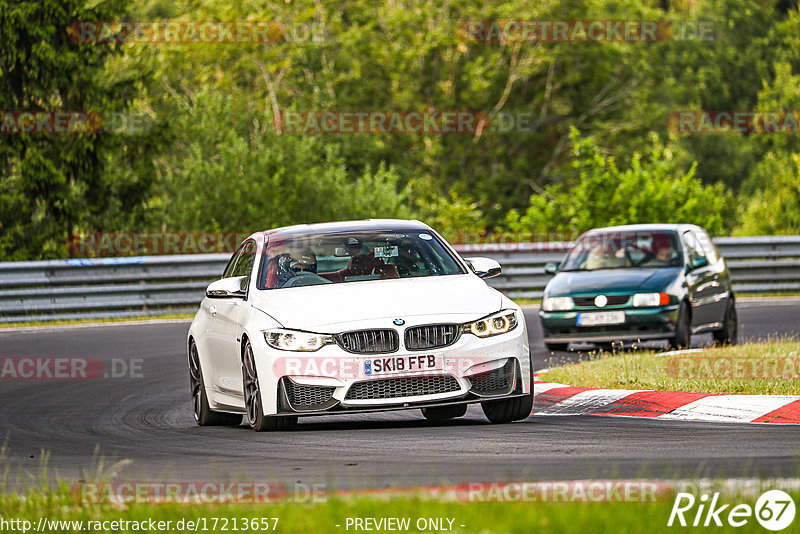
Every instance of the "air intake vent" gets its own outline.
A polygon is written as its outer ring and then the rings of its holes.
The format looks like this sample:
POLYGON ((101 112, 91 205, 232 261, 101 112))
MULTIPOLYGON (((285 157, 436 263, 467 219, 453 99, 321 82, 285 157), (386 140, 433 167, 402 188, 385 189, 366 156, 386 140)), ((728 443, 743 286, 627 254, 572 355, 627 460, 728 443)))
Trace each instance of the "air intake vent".
POLYGON ((297 384, 288 378, 283 378, 282 381, 291 408, 297 411, 311 411, 327 409, 333 406, 338 402, 332 397, 335 390, 335 387, 315 386, 297 384))
POLYGON ((472 385, 472 392, 482 396, 501 395, 510 393, 514 386, 514 376, 516 368, 516 360, 511 358, 503 367, 484 373, 470 377, 472 385))
POLYGON ((460 387, 456 379, 450 375, 444 376, 416 377, 406 378, 380 379, 357 382, 351 386, 345 397, 346 400, 368 400, 387 399, 428 395, 446 393, 458 391, 460 387))
POLYGON ((399 347, 399 337, 396 331, 391 329, 385 329, 383 330, 368 330, 348 332, 336 336, 337 342, 341 348, 348 352, 359 354, 366 354, 389 353, 397 351, 399 347))
POLYGON ((440 324, 436 325, 428 325, 408 328, 405 333, 405 347, 409 350, 423 350, 439 348, 449 346, 456 342, 460 334, 460 329, 459 325, 453 324, 440 324))

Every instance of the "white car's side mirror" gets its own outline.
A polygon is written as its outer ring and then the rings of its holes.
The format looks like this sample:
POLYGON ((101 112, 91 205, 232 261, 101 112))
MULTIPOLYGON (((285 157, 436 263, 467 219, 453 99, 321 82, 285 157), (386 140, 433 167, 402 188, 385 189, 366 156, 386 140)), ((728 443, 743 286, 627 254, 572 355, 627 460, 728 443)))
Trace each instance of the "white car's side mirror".
POLYGON ((206 296, 210 298, 246 298, 246 291, 242 288, 247 278, 246 276, 240 276, 238 277, 224 278, 211 283, 206 290, 206 296))
POLYGON ((500 275, 502 270, 501 265, 494 259, 482 257, 473 257, 469 258, 465 258, 475 274, 481 278, 491 278, 500 275))

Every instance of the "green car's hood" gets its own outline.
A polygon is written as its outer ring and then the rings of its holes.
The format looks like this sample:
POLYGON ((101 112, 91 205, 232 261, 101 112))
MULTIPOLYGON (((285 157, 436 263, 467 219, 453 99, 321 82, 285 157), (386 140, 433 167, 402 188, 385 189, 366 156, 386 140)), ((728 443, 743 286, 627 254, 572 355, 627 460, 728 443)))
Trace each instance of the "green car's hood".
POLYGON ((670 267, 669 268, 633 269, 603 269, 591 271, 568 271, 560 272, 547 284, 546 295, 551 296, 564 296, 584 294, 613 293, 656 292, 664 291, 682 274, 682 267, 670 267))

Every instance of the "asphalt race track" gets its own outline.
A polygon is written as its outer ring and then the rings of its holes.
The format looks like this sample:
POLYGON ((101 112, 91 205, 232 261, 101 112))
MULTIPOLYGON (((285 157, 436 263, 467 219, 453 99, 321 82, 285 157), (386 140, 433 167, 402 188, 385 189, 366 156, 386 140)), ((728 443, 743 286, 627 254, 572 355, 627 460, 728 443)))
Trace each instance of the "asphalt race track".
MULTIPOLYGON (((466 417, 448 424, 429 425, 417 411, 302 419, 298 431, 258 434, 247 428, 200 428, 193 423, 184 347, 188 321, 108 326, 66 327, 0 331, 0 357, 43 356, 93 357, 101 359, 108 373, 112 359, 142 359, 133 376, 87 380, 0 380, 0 444, 4 439, 12 484, 27 484, 41 474, 42 453, 47 454, 48 476, 75 479, 90 476, 102 458, 106 475, 112 463, 129 459, 116 476, 122 480, 193 481, 236 479, 327 484, 337 488, 372 488, 499 480, 549 480, 606 478, 654 478, 782 476, 800 476, 800 428, 793 426, 708 424, 598 416, 558 417, 532 416, 524 422, 497 426, 488 424, 477 407, 471 407, 466 417)), ((739 306, 742 339, 756 339, 771 335, 800 335, 800 299, 744 300, 739 306)), ((527 308, 527 316, 536 368, 546 367, 551 356, 541 344, 536 308, 527 308)), ((572 361, 583 355, 578 351, 559 355, 572 361)), ((699 336, 695 343, 707 343, 711 336, 699 336)))

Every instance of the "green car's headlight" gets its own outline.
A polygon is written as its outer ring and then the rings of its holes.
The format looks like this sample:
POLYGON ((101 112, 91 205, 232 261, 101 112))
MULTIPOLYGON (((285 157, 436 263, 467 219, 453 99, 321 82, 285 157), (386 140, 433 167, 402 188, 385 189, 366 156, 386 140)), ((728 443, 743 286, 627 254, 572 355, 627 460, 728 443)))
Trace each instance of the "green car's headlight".
POLYGON ((574 309, 574 303, 572 297, 544 297, 542 304, 543 311, 568 311, 574 309))
POLYGON ((517 327, 518 322, 514 311, 505 310, 498 313, 477 321, 463 324, 461 329, 465 333, 469 333, 481 338, 484 338, 505 333, 510 331, 517 327))
POLYGON ((632 304, 636 307, 650 307, 663 306, 669 304, 670 300, 670 296, 666 293, 662 292, 660 293, 640 293, 634 294, 632 304))
POLYGON ((279 350, 290 351, 299 351, 308 352, 317 351, 325 345, 336 342, 331 335, 318 334, 299 331, 280 329, 275 329, 264 332, 265 340, 269 346, 279 350))

